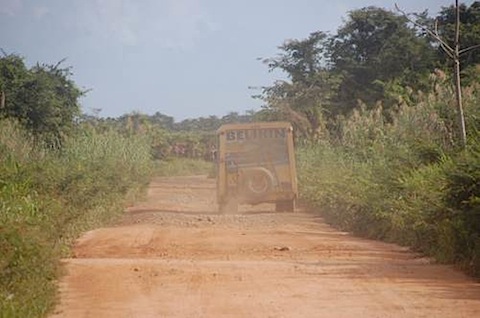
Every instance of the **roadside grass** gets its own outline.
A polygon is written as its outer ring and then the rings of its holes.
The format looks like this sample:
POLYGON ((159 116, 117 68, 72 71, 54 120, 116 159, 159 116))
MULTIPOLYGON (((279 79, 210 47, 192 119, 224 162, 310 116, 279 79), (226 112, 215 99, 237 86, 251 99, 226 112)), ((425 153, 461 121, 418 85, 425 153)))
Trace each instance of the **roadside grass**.
POLYGON ((113 222, 123 213, 125 205, 133 203, 142 192, 152 175, 171 176, 209 174, 213 169, 213 163, 195 159, 178 158, 153 162, 152 157, 151 140, 143 134, 125 134, 109 129, 99 132, 90 126, 83 127, 73 136, 65 139, 60 149, 53 149, 43 146, 36 141, 15 121, 1 120, 0 126, 0 317, 44 317, 52 310, 56 300, 57 279, 61 273, 58 260, 69 255, 71 243, 83 232, 113 222))
POLYGON ((389 114, 390 121, 384 121, 381 108, 358 111, 342 121, 338 128, 338 134, 322 142, 298 148, 299 183, 301 196, 317 208, 325 217, 327 221, 337 227, 366 237, 398 243, 435 258, 438 262, 456 264, 471 275, 480 276, 480 147, 478 94, 475 90, 467 91, 465 102, 470 141, 466 151, 458 151, 452 142, 452 129, 454 122, 452 93, 441 91, 434 95, 417 97, 417 105, 403 107, 389 114))
POLYGON ((37 144, 16 122, 1 120, 0 126, 0 317, 39 317, 47 315, 54 305, 56 292, 56 282, 60 273, 58 265, 60 257, 68 256, 70 244, 81 232, 111 222, 122 213, 126 198, 130 201, 149 180, 153 170, 149 141, 140 135, 122 136, 112 131, 101 133, 90 130, 83 130, 65 140, 61 149, 49 149, 37 144))

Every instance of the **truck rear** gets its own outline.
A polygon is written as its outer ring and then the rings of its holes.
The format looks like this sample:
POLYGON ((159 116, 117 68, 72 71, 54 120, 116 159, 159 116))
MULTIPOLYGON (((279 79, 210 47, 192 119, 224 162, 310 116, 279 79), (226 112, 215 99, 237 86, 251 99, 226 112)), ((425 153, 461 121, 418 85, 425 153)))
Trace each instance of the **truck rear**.
POLYGON ((296 199, 298 195, 293 136, 293 128, 288 122, 260 122, 258 123, 236 124, 223 125, 217 132, 218 141, 217 158, 217 199, 220 211, 225 212, 236 211, 239 204, 249 204, 272 203, 276 204, 276 211, 294 211, 296 199))

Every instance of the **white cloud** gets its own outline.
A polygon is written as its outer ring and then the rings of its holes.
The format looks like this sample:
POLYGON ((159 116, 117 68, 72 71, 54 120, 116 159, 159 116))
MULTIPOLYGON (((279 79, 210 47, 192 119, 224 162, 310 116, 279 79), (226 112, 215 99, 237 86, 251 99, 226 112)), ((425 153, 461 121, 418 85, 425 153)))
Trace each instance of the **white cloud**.
POLYGON ((112 35, 126 45, 135 45, 137 41, 137 35, 135 31, 135 26, 138 15, 135 2, 130 0, 95 0, 99 20, 98 22, 106 28, 108 33, 112 35))
POLYGON ((214 22, 209 19, 208 15, 200 0, 146 0, 142 1, 126 0, 100 0, 88 1, 77 0, 77 20, 82 29, 86 30, 91 34, 99 35, 108 39, 112 38, 125 45, 133 46, 138 44, 155 42, 166 48, 184 48, 191 47, 206 33, 214 31, 218 28, 214 22))
POLYGON ((50 12, 50 9, 48 7, 44 6, 33 7, 33 14, 35 18, 40 19, 41 19, 50 12))
POLYGON ((165 6, 159 8, 159 17, 156 21, 152 19, 151 27, 155 31, 155 41, 166 47, 178 47, 185 48, 194 46, 197 41, 203 36, 208 33, 215 31, 219 28, 217 24, 213 22, 209 16, 207 11, 202 5, 201 0, 169 0, 165 6))
POLYGON ((12 16, 14 16, 22 9, 23 5, 23 1, 21 0, 0 0, 0 13, 6 14, 12 16))
POLYGON ((135 45, 137 42, 137 34, 135 31, 136 20, 138 16, 135 2, 130 0, 77 0, 72 3, 72 7, 69 14, 63 18, 63 22, 67 25, 73 25, 85 33, 105 41, 109 41, 113 40, 119 42, 124 45, 135 45))

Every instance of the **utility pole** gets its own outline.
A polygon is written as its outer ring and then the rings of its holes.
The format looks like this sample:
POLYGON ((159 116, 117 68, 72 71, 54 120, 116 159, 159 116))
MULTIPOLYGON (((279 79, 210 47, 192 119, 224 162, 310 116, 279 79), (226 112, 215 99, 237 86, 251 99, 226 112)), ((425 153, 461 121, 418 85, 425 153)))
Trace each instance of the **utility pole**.
POLYGON ((460 45, 459 41, 460 27, 460 10, 458 0, 456 0, 455 3, 456 16, 455 27, 455 37, 453 54, 454 64, 455 83, 456 91, 457 115, 458 119, 459 131, 458 131, 461 143, 462 149, 466 148, 467 141, 466 132, 465 122, 463 108, 463 103, 461 86, 460 69, 460 45))

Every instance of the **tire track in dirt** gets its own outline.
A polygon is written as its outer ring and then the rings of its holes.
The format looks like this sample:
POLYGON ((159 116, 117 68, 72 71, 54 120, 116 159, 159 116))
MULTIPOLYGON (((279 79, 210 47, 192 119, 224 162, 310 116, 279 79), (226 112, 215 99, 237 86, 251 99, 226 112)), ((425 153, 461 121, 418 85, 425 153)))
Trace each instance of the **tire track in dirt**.
POLYGON ((243 207, 237 215, 220 215, 216 212, 214 180, 201 177, 160 178, 151 182, 146 200, 127 209, 122 220, 114 227, 98 229, 87 233, 77 241, 72 258, 63 260, 67 273, 60 282, 60 302, 52 317, 356 317, 480 317, 480 284, 448 266, 436 265, 400 246, 357 238, 329 227, 317 215, 303 211, 296 213, 274 213, 272 206, 243 207))

